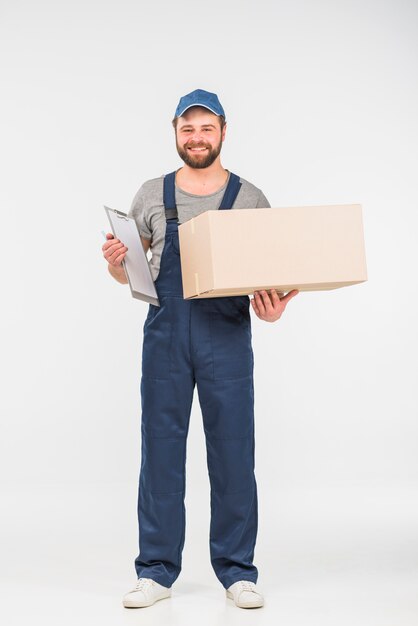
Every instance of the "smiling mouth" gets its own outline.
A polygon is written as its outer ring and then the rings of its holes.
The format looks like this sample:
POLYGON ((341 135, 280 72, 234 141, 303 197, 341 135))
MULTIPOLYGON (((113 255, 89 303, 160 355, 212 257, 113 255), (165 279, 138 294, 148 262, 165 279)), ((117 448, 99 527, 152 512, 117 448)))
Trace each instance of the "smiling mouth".
POLYGON ((201 148, 189 148, 187 149, 193 152, 202 152, 208 149, 205 147, 201 148))

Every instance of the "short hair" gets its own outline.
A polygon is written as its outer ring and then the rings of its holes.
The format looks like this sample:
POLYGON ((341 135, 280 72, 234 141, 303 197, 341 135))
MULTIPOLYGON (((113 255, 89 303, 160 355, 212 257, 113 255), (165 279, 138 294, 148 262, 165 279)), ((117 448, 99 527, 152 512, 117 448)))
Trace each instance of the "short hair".
MULTIPOLYGON (((226 119, 225 116, 221 115, 217 115, 218 119, 219 119, 220 127, 221 133, 226 123, 226 119)), ((174 117, 172 121, 172 124, 175 130, 177 129, 178 117, 174 117)), ((202 108, 207 108, 205 107, 199 107, 202 108)), ((189 108, 193 108, 195 107, 191 107, 189 108)), ((198 106, 200 105, 195 105, 198 106)))

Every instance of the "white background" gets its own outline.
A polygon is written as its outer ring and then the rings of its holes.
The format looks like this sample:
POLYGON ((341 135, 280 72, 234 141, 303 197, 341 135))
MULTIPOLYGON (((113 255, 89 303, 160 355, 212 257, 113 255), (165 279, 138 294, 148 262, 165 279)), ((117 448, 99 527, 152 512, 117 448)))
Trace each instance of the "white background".
MULTIPOLYGON (((0 5, 2 274, 1 518, 2 522, 1 579, 7 624, 122 624, 159 619, 180 625, 198 618, 201 624, 251 623, 298 625, 407 626, 418 623, 417 378, 417 109, 418 3, 404 0, 210 2, 54 1, 3 0, 0 5), (124 610, 120 600, 135 580, 134 559, 137 553, 136 492, 140 458, 140 363, 146 306, 110 277, 102 252, 102 229, 109 230, 103 204, 127 211, 140 184, 180 166, 171 121, 180 96, 198 87, 218 93, 229 122, 221 163, 261 188, 273 206, 362 203, 369 280, 363 284, 326 292, 299 293, 274 325, 261 321, 252 312, 256 403, 256 473, 259 495, 259 530, 255 558, 266 606, 250 612, 232 606, 209 563, 209 486, 202 421, 196 393, 191 418, 187 457, 186 534, 182 573, 173 587, 173 597, 148 609, 124 610)), ((254 241, 263 255, 262 234, 254 241)))

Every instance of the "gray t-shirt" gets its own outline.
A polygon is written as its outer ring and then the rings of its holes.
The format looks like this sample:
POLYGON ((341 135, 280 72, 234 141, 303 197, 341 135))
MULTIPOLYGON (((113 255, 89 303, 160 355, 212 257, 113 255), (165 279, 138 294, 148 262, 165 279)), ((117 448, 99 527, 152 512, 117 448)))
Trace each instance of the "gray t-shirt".
MULTIPOLYGON (((164 174, 160 177, 148 180, 140 187, 133 200, 128 216, 134 218, 141 236, 151 240, 151 258, 148 262, 154 282, 159 275, 160 261, 165 241, 166 223, 165 211, 163 201, 163 184, 164 174)), ((183 223, 196 216, 208 210, 218 210, 229 179, 229 175, 226 184, 214 193, 205 195, 198 195, 187 192, 175 185, 175 194, 179 223, 183 223)), ((261 190, 243 178, 240 178, 241 186, 233 206, 234 209, 258 208, 270 208, 270 204, 261 190)))

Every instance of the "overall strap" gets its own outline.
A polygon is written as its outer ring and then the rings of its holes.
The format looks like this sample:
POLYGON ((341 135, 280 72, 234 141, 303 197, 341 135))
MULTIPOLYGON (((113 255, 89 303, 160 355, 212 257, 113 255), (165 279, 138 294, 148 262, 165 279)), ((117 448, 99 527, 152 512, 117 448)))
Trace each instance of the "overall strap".
POLYGON ((163 183, 163 200, 165 209, 166 219, 171 219, 173 218, 178 219, 178 216, 175 199, 175 177, 176 171, 174 171, 164 176, 163 183))
POLYGON ((227 209, 231 209, 237 196, 239 191, 242 184, 240 181, 239 177, 231 172, 230 174, 229 181, 220 205, 218 210, 227 209))

